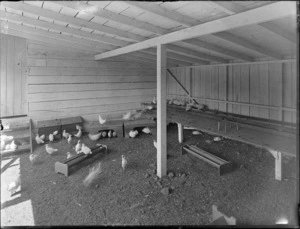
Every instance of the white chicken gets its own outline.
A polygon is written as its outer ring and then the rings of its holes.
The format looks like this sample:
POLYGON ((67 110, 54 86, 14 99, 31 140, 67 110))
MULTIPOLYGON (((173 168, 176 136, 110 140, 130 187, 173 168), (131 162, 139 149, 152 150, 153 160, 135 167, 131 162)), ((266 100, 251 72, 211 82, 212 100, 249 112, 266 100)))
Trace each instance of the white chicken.
POLYGON ((68 144, 71 144, 72 139, 72 135, 69 135, 69 136, 67 140, 68 144))
POLYGON ((75 150, 78 154, 80 152, 81 148, 81 142, 79 139, 75 147, 75 150))
POLYGON ((85 155, 92 154, 92 152, 90 148, 88 147, 83 143, 82 144, 81 149, 81 153, 82 151, 85 155))
POLYGON ((45 134, 44 134, 40 136, 40 139, 45 140, 45 134))
POLYGON ((106 131, 102 131, 101 134, 102 137, 106 137, 107 134, 106 131))
POLYGON ((82 130, 82 127, 80 125, 76 124, 76 129, 78 130, 82 130))
POLYGON ((146 127, 142 129, 142 132, 146 134, 150 134, 151 136, 152 133, 149 127, 146 127))
POLYGON ((82 135, 82 130, 80 128, 77 133, 77 134, 74 135, 75 137, 80 138, 82 135))
POLYGON ((37 164, 39 161, 40 156, 39 155, 31 154, 29 156, 29 160, 30 160, 32 164, 37 164))
POLYGON ((157 149, 157 144, 156 140, 153 140, 154 147, 157 149))
POLYGON ((134 120, 139 119, 141 116, 143 112, 144 111, 139 111, 141 112, 136 112, 132 117, 134 120))
POLYGON ((127 166, 128 162, 125 156, 123 154, 122 157, 122 169, 124 173, 126 168, 127 166))
POLYGON ((53 153, 58 151, 58 149, 55 149, 51 147, 47 144, 46 143, 45 147, 48 154, 52 155, 53 153))
POLYGON ((48 136, 50 142, 53 142, 54 140, 54 135, 53 134, 49 134, 49 138, 48 136))
POLYGON ((103 119, 100 114, 99 116, 98 114, 99 118, 99 122, 101 125, 105 123, 106 121, 106 119, 103 119))
POLYGON ((156 104, 157 103, 155 95, 152 101, 152 104, 156 104))
POLYGON ((10 193, 11 191, 11 196, 15 193, 20 186, 21 182, 20 179, 20 175, 18 175, 18 177, 13 181, 9 184, 7 189, 10 193))
POLYGON ((112 134, 113 137, 117 137, 117 132, 113 131, 112 134))
POLYGON ((186 111, 188 111, 192 110, 192 105, 191 104, 187 104, 185 110, 186 111))
POLYGON ((53 134, 54 136, 58 134, 58 130, 57 130, 53 132, 53 134))
POLYGON ((40 144, 45 142, 40 138, 38 134, 37 133, 35 139, 37 144, 40 144))
POLYGON ((101 132, 99 133, 94 135, 90 133, 88 135, 89 139, 93 141, 97 141, 100 137, 101 136, 101 132))
POLYGON ((92 184, 94 180, 98 178, 99 174, 102 173, 101 164, 101 163, 100 161, 97 167, 95 166, 89 169, 89 173, 86 177, 83 182, 84 186, 88 187, 92 184))
POLYGON ((71 158, 73 155, 69 152, 67 152, 67 159, 71 158))
POLYGON ((132 112, 130 111, 128 112, 122 116, 122 119, 127 120, 131 118, 132 112))
POLYGON ((155 107, 152 105, 150 105, 146 107, 147 110, 151 110, 155 107))
POLYGON ((108 133, 108 137, 111 138, 112 136, 112 130, 109 130, 108 133))
POLYGON ((63 136, 66 140, 67 139, 69 138, 70 134, 65 131, 67 130, 63 130, 63 136))
POLYGON ((129 133, 129 137, 134 138, 138 135, 138 131, 136 130, 131 130, 129 133))
POLYGON ((13 140, 10 145, 10 150, 14 150, 13 151, 17 149, 17 145, 16 145, 14 140, 13 140))

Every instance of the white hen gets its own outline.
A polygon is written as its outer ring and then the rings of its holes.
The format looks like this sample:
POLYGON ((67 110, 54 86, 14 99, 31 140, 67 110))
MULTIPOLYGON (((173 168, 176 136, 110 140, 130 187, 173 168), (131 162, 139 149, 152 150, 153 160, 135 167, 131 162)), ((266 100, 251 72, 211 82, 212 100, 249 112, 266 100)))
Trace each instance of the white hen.
POLYGON ((94 180, 98 178, 99 174, 102 172, 101 165, 101 161, 96 168, 96 166, 95 166, 89 169, 89 173, 86 177, 83 182, 84 186, 88 187, 92 184, 94 180))
POLYGON ((99 122, 101 125, 105 123, 106 121, 106 119, 103 119, 100 114, 99 116, 98 114, 99 118, 99 122))
POLYGON ((77 133, 77 134, 74 135, 75 137, 80 138, 82 135, 82 130, 80 128, 77 133))
POLYGON ((17 145, 16 145, 14 140, 13 140, 10 145, 10 150, 14 150, 13 151, 17 149, 17 145))
POLYGON ((127 166, 128 162, 124 155, 122 155, 122 168, 124 173, 125 171, 125 170, 127 166))
POLYGON ((30 160, 32 164, 37 164, 39 160, 39 155, 30 154, 29 157, 30 160))
POLYGON ((50 142, 53 142, 54 140, 54 135, 53 134, 49 134, 49 138, 48 136, 50 142))
POLYGON ((72 135, 69 135, 69 136, 67 140, 68 144, 71 144, 72 139, 72 135))
POLYGON ((58 134, 58 130, 57 130, 53 132, 53 134, 54 136, 58 134))
POLYGON ((132 112, 130 111, 128 112, 121 117, 125 120, 127 120, 131 118, 132 112))
POLYGON ((85 155, 92 154, 92 152, 90 148, 88 147, 83 143, 82 142, 81 153, 82 151, 85 155))
POLYGON ((73 155, 69 152, 67 152, 67 159, 71 158, 73 155))
POLYGON ((11 191, 11 196, 15 193, 20 186, 21 182, 20 179, 20 175, 18 175, 18 177, 12 182, 8 185, 8 189, 7 189, 10 193, 11 191))
POLYGON ((135 129, 135 131, 133 130, 132 129, 129 133, 129 137, 134 138, 135 138, 138 133, 135 129))
POLYGON ((40 138, 38 134, 37 133, 35 139, 37 143, 38 144, 44 143, 44 141, 40 138))
POLYGON ((154 147, 157 149, 157 144, 156 140, 153 140, 154 147))
POLYGON ((148 134, 150 134, 151 136, 152 133, 149 127, 146 127, 142 129, 142 132, 148 134))
POLYGON ((63 137, 67 139, 69 138, 70 134, 65 131, 67 130, 63 130, 63 137))
POLYGON ((79 139, 75 147, 75 150, 77 153, 80 152, 81 148, 81 142, 79 139))
POLYGON ((51 147, 47 144, 45 146, 47 153, 49 153, 51 155, 55 152, 59 151, 57 150, 59 149, 55 149, 51 147))
POLYGON ((93 141, 97 141, 100 137, 101 135, 101 131, 100 133, 93 135, 90 133, 88 135, 89 139, 93 141))

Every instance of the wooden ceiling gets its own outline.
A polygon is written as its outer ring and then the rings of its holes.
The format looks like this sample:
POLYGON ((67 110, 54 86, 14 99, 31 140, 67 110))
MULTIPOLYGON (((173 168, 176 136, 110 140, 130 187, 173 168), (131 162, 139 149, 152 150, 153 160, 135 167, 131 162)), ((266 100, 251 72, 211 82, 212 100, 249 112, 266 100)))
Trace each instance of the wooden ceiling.
MULTIPOLYGON (((246 12, 276 3, 271 1, 187 1, 165 2, 100 1, 23 1, 19 2, 0 2, 1 33, 13 35, 61 46, 80 51, 88 52, 94 55, 108 53, 112 50, 116 50, 151 39, 182 30, 235 15, 242 15, 246 12)), ((261 23, 248 25, 223 31, 168 43, 168 64, 182 66, 222 63, 241 61, 272 60, 277 59, 294 58, 297 51, 297 35, 296 10, 292 10, 287 16, 275 18, 274 20, 261 23)), ((151 47, 121 55, 140 61, 156 63, 156 47, 151 47)))

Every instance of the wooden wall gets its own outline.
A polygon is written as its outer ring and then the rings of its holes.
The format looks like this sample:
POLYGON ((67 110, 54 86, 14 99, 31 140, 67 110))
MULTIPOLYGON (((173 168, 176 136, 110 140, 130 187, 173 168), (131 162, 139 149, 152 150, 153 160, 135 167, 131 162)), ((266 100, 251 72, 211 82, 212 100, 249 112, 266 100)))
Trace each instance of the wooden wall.
POLYGON ((76 52, 71 52, 70 49, 66 50, 52 46, 42 44, 29 40, 27 50, 28 72, 28 86, 29 116, 33 119, 34 124, 39 120, 44 120, 57 118, 75 116, 81 116, 86 121, 97 121, 99 113, 105 118, 120 118, 122 114, 130 110, 142 108, 140 102, 151 101, 156 92, 156 69, 140 64, 130 62, 104 61, 93 61, 94 55, 76 52))
MULTIPOLYGON (((170 69, 191 94, 191 96, 198 100, 200 103, 207 104, 209 108, 231 113, 268 119, 296 123, 296 109, 297 87, 296 79, 297 75, 297 67, 295 62, 288 62, 284 63, 258 63, 239 65, 234 65, 206 66, 194 68, 175 68, 170 69)), ((168 73, 168 98, 188 97, 172 77, 168 73)))
POLYGON ((0 34, 1 56, 1 84, 0 88, 1 92, 1 111, 0 113, 1 117, 24 115, 28 114, 27 113, 27 79, 26 48, 26 39, 2 34, 0 34))

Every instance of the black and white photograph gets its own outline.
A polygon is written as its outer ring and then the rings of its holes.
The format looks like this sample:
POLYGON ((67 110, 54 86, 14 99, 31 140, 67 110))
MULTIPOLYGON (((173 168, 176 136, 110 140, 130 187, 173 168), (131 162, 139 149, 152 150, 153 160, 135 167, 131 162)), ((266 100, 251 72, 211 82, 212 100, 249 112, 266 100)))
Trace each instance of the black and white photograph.
POLYGON ((0 1, 0 56, 1 72, 0 78, 1 164, 1 227, 20 226, 112 226, 233 227, 298 227, 299 223, 299 48, 299 1, 57 1, 0 1))

